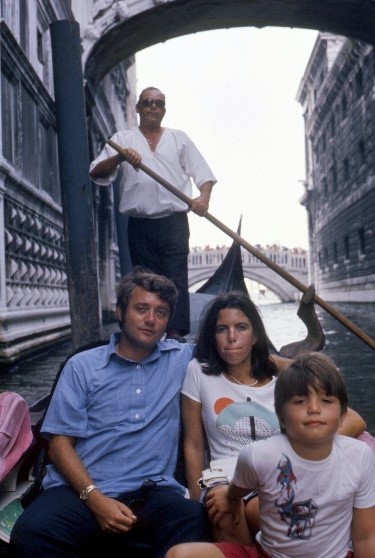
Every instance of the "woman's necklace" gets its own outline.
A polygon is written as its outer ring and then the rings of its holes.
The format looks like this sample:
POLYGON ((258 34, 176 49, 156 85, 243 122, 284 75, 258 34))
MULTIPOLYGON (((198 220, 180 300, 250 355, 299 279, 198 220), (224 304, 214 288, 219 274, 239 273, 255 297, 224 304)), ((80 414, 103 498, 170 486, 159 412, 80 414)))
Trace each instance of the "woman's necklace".
POLYGON ((226 375, 230 377, 233 381, 240 385, 244 385, 248 387, 252 387, 256 385, 258 383, 258 379, 256 379, 254 383, 248 384, 241 382, 229 373, 227 372, 225 372, 226 375))

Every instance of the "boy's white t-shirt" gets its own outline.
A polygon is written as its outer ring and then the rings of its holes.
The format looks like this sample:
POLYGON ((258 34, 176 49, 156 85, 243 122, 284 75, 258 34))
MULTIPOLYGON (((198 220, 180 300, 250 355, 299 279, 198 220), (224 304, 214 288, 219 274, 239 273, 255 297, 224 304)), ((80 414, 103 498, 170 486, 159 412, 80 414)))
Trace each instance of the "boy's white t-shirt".
POLYGON ((286 436, 280 434, 269 439, 257 442, 241 450, 233 480, 237 486, 258 491, 260 510, 261 531, 257 535, 258 543, 274 558, 345 558, 350 545, 352 512, 353 508, 367 508, 375 505, 375 460, 370 448, 363 442, 345 436, 335 435, 332 451, 329 457, 321 461, 311 461, 302 458, 295 453, 286 436))

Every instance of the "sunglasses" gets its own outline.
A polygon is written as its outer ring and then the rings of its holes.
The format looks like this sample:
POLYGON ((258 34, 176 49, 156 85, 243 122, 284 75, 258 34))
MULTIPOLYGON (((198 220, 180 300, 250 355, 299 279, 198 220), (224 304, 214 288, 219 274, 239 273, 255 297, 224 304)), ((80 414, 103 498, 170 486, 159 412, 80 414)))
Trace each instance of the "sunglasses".
POLYGON ((158 108, 164 109, 165 107, 165 102, 164 100, 154 99, 142 99, 140 102, 141 106, 144 108, 148 108, 154 105, 158 108))

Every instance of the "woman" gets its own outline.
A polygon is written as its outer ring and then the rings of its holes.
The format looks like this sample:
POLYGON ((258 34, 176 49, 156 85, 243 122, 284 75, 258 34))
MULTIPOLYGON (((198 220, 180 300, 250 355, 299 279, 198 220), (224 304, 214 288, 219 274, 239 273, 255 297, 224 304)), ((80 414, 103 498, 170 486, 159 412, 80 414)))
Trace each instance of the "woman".
MULTIPOLYGON (((206 312, 198 334, 196 346, 196 358, 189 363, 182 391, 182 416, 184 427, 184 449, 189 493, 192 498, 205 500, 197 483, 208 463, 205 458, 206 438, 211 460, 236 457, 242 448, 256 440, 269 437, 280 432, 279 423, 274 410, 275 375, 289 364, 291 360, 270 354, 267 335, 258 309, 246 294, 234 291, 216 296, 206 312)), ((214 531, 215 540, 234 541, 249 544, 258 529, 258 510, 256 497, 244 498, 243 511, 239 523, 233 524, 233 518, 228 515, 214 531)), ((360 415, 350 410, 340 430, 342 434, 356 436, 365 430, 366 426, 360 415)), ((223 490, 219 485, 209 490, 223 490)))

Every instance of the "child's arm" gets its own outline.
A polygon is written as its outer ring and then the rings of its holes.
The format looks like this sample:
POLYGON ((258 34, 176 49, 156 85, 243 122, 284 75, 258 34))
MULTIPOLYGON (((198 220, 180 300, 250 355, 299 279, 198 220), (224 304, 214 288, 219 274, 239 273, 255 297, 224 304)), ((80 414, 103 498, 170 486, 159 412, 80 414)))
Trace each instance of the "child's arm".
POLYGON ((242 497, 249 493, 249 489, 245 488, 241 488, 237 486, 231 481, 228 486, 222 487, 222 490, 209 490, 205 500, 205 505, 210 519, 214 525, 218 525, 223 518, 225 514, 233 514, 235 524, 238 520, 241 512, 242 501, 242 497))
POLYGON ((236 504, 246 495, 250 492, 249 488, 242 488, 236 485, 235 485, 233 481, 231 481, 228 486, 227 499, 229 504, 236 504))
POLYGON ((341 424, 337 432, 339 434, 349 436, 355 438, 361 434, 365 431, 367 426, 366 423, 358 413, 352 409, 348 408, 346 413, 343 415, 341 424))
POLYGON ((375 556, 375 506, 361 509, 357 508, 353 508, 352 531, 352 537, 353 549, 355 558, 367 558, 375 556))

